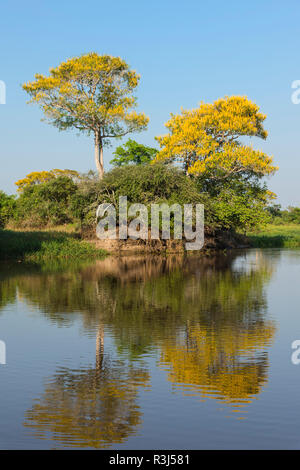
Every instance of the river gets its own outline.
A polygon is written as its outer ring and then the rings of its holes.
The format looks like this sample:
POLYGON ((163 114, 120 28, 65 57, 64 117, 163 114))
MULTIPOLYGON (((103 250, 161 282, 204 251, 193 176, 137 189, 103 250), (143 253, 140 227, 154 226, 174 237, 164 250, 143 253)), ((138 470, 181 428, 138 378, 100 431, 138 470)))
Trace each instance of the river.
POLYGON ((0 339, 6 347, 6 364, 0 364, 1 399, 0 404, 0 449, 108 448, 113 449, 300 449, 300 366, 292 362, 292 342, 300 338, 300 250, 259 250, 251 249, 208 257, 192 256, 110 257, 91 264, 63 267, 2 263, 0 267, 0 339))

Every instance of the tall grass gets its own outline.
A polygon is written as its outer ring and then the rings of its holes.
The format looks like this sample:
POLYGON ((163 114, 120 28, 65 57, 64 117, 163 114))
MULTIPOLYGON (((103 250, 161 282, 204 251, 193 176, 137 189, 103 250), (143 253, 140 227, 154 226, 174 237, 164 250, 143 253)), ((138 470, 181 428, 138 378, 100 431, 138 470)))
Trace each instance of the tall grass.
POLYGON ((97 258, 105 256, 106 251, 97 249, 89 243, 81 241, 76 235, 60 232, 40 231, 24 232, 8 230, 0 230, 0 259, 20 259, 32 262, 40 262, 54 260, 85 260, 97 258))
POLYGON ((248 236, 251 246, 261 248, 281 248, 279 247, 288 248, 300 248, 300 225, 270 225, 265 226, 265 229, 259 232, 253 232, 248 234, 248 236))

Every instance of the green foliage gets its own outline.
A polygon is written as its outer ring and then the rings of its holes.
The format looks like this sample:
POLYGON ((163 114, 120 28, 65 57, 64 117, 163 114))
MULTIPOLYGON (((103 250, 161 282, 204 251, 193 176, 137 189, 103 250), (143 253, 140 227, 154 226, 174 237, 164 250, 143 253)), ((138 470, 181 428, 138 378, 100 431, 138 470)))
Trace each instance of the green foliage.
POLYGON ((105 174, 103 179, 99 181, 93 173, 82 175, 75 180, 67 176, 59 176, 39 184, 27 185, 16 200, 10 200, 14 205, 13 215, 10 220, 12 226, 23 227, 54 227, 58 225, 73 223, 85 228, 94 230, 96 222, 96 210, 99 204, 105 202, 113 204, 118 211, 119 196, 127 196, 128 204, 135 203, 145 204, 149 209, 150 216, 150 204, 154 203, 181 204, 204 204, 205 210, 205 225, 211 229, 243 231, 244 232, 267 223, 271 218, 270 211, 266 209, 269 197, 269 193, 266 187, 260 183, 258 178, 243 179, 238 177, 232 178, 231 181, 215 182, 208 185, 202 177, 189 176, 180 168, 170 164, 163 163, 145 164, 121 164, 105 174))
POLYGON ((284 225, 276 226, 278 225, 268 224, 263 231, 258 232, 252 232, 247 235, 253 247, 264 248, 300 248, 300 226, 296 225, 284 225))
POLYGON ((266 206, 268 198, 267 190, 265 186, 261 186, 258 182, 248 181, 240 179, 235 180, 216 186, 210 188, 210 198, 213 209, 213 215, 217 226, 223 229, 232 229, 246 232, 246 231, 265 224, 270 221, 270 215, 266 210, 266 206))
POLYGON ((2 230, 0 233, 0 259, 16 258, 32 262, 40 262, 52 260, 64 260, 93 259, 104 256, 106 252, 97 249, 92 245, 86 242, 81 241, 70 234, 58 232, 41 232, 37 231, 29 232, 20 232, 9 230, 2 230))
POLYGON ((14 218, 19 227, 44 227, 48 225, 53 226, 72 222, 74 219, 71 209, 71 200, 77 191, 78 185, 70 178, 65 176, 61 176, 50 180, 44 183, 28 186, 23 191, 17 201, 14 218))
POLYGON ((5 225, 13 214, 16 206, 15 198, 16 197, 7 195, 2 191, 0 191, 0 228, 4 227, 5 225))
POLYGON ((116 168, 105 174, 103 179, 96 183, 89 185, 89 191, 85 192, 84 196, 81 200, 82 205, 81 210, 84 214, 84 225, 90 226, 96 223, 95 217, 96 209, 99 204, 104 202, 111 203, 118 209, 119 196, 127 196, 128 204, 135 203, 140 203, 149 207, 151 203, 186 204, 204 203, 208 211, 209 201, 206 195, 199 192, 195 181, 185 175, 181 169, 163 164, 158 163, 154 165, 127 165, 116 168))
POLYGON ((272 223, 276 225, 296 224, 300 224, 300 208, 298 207, 289 206, 286 210, 282 210, 280 205, 274 205, 268 207, 268 210, 271 215, 272 219, 272 223))
POLYGON ((279 204, 270 204, 266 209, 269 213, 272 218, 273 219, 281 216, 281 205, 279 204))
POLYGON ((138 143, 130 138, 123 146, 118 146, 113 154, 115 155, 115 158, 111 160, 111 164, 118 167, 121 166, 131 164, 139 165, 149 163, 153 160, 158 152, 158 150, 138 143))
POLYGON ((0 231, 0 259, 11 258, 23 258, 25 255, 33 253, 39 250, 43 241, 47 241, 55 239, 62 239, 63 235, 58 233, 52 232, 22 232, 15 231, 9 230, 0 231))
POLYGON ((129 166, 114 169, 105 175, 104 179, 97 185, 101 198, 107 198, 107 202, 112 202, 120 196, 126 195, 129 203, 140 203, 144 204, 157 203, 164 201, 169 201, 181 203, 185 203, 200 202, 201 196, 194 181, 186 177, 183 171, 175 167, 169 166, 162 164, 156 164, 154 165, 146 165, 142 167, 134 166, 129 166))
POLYGON ((97 249, 90 243, 70 238, 62 238, 57 240, 43 241, 41 244, 40 248, 37 252, 25 256, 25 261, 33 261, 38 262, 54 260, 65 259, 71 260, 86 259, 96 259, 105 256, 105 251, 97 249))
POLYGON ((288 207, 287 211, 284 211, 283 217, 286 222, 289 223, 300 224, 300 208, 298 207, 288 207))

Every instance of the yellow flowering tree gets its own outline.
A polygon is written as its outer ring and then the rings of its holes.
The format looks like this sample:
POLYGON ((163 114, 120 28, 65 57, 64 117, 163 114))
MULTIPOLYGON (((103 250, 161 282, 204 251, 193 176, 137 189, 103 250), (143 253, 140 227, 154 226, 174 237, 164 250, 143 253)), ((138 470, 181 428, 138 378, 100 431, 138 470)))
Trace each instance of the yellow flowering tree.
POLYGON ((80 176, 78 172, 74 170, 64 169, 66 170, 58 169, 54 169, 49 171, 37 171, 27 174, 25 178, 19 180, 15 183, 17 187, 17 191, 20 192, 24 191, 24 189, 30 186, 47 182, 51 180, 60 176, 64 176, 68 177, 72 179, 78 179, 80 176))
POLYGON ((103 156, 103 146, 109 143, 110 138, 116 138, 121 137, 131 132, 141 131, 147 127, 148 119, 144 113, 137 113, 134 109, 136 105, 136 97, 132 94, 138 85, 140 77, 135 71, 131 70, 126 62, 120 58, 107 55, 99 55, 95 53, 91 53, 69 59, 55 68, 50 69, 50 75, 46 76, 39 74, 35 74, 35 80, 24 84, 23 88, 29 95, 32 103, 38 103, 44 112, 47 120, 62 131, 72 128, 94 135, 95 153, 95 163, 101 179, 104 173, 103 156))
POLYGON ((166 126, 169 131, 167 135, 156 138, 162 148, 156 157, 155 161, 182 161, 187 173, 201 176, 210 181, 225 180, 232 176, 256 176, 260 177, 273 174, 277 169, 273 164, 273 158, 262 152, 239 140, 243 137, 259 137, 266 140, 267 132, 262 125, 267 116, 259 112, 259 107, 246 97, 232 96, 216 100, 211 104, 201 103, 197 109, 189 110, 182 110, 180 115, 172 115, 166 126))

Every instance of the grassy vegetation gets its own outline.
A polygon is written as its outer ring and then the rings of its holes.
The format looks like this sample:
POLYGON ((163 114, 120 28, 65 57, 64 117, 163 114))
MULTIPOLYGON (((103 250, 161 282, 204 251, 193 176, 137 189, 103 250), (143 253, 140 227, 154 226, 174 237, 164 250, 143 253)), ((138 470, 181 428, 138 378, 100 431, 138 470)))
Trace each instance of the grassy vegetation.
POLYGON ((269 224, 261 231, 257 231, 248 233, 248 237, 253 247, 264 248, 282 247, 287 248, 296 248, 300 247, 300 224, 279 225, 275 225, 269 224))
POLYGON ((59 231, 24 231, 0 230, 0 259, 19 259, 32 262, 39 262, 55 260, 85 260, 99 258, 106 255, 106 251, 97 249, 89 243, 81 241, 76 234, 59 231))

